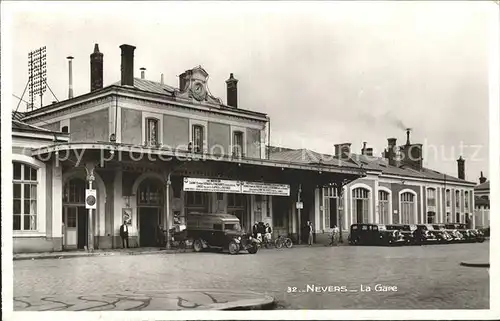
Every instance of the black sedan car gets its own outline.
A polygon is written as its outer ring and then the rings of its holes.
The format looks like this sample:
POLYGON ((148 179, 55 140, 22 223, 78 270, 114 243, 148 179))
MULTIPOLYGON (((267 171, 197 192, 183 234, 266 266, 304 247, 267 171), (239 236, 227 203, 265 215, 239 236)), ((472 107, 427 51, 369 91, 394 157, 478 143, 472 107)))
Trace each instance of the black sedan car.
POLYGON ((348 239, 349 244, 354 245, 402 245, 406 243, 403 236, 399 230, 393 226, 389 226, 389 229, 386 225, 380 224, 352 224, 350 229, 350 233, 348 239))

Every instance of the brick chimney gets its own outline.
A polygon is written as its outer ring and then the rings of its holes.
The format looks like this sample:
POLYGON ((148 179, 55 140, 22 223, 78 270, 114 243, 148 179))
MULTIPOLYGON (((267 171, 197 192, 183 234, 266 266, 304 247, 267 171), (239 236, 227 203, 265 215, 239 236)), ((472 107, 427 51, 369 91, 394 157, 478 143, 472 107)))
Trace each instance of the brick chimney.
POLYGON ((361 150, 361 154, 364 155, 366 155, 366 148, 367 142, 363 142, 363 146, 361 150))
POLYGON ((396 145, 397 139, 395 138, 388 138, 388 146, 386 151, 385 152, 385 157, 388 161, 389 165, 393 166, 397 166, 396 153, 396 145))
POLYGON ((134 51, 136 47, 126 44, 120 45, 121 51, 121 85, 125 86, 126 85, 130 86, 134 86, 134 51))
POLYGON ((146 68, 142 67, 140 68, 141 74, 141 79, 145 79, 145 74, 146 68))
POLYGON ((400 160, 401 164, 411 168, 418 171, 421 171, 423 167, 422 144, 411 144, 410 139, 410 134, 411 130, 408 128, 406 131, 407 139, 406 144, 400 147, 400 156, 401 156, 400 160))
POLYGON ((103 88, 103 54, 99 52, 98 44, 95 44, 94 48, 94 52, 90 55, 91 81, 90 88, 91 92, 103 88))
POLYGON ((487 180, 487 178, 483 176, 483 172, 481 170, 481 175, 479 179, 479 183, 482 184, 486 182, 487 180))
POLYGON ((340 144, 336 144, 334 145, 335 149, 335 157, 340 158, 347 158, 350 154, 350 149, 351 143, 344 143, 340 144))
POLYGON ((373 156, 373 148, 366 148, 365 153, 366 156, 373 156))
POLYGON ((458 178, 464 180, 465 180, 465 160, 464 160, 461 155, 460 157, 457 161, 458 167, 458 178))
POLYGON ((238 103, 237 94, 237 86, 238 80, 234 78, 233 73, 230 73, 229 79, 227 81, 226 79, 227 89, 227 105, 233 107, 237 108, 238 103))

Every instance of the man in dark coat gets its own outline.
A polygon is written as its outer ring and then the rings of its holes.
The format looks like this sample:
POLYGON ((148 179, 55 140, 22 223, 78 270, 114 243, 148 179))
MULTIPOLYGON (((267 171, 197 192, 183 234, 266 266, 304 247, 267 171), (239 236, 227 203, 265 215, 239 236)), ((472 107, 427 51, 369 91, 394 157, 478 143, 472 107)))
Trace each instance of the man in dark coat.
POLYGON ((126 248, 129 248, 128 235, 128 228, 127 223, 125 220, 122 225, 120 227, 120 234, 122 241, 122 245, 124 249, 125 247, 126 244, 126 248))
POLYGON ((253 237, 257 238, 258 228, 258 222, 255 222, 255 223, 252 228, 253 237))

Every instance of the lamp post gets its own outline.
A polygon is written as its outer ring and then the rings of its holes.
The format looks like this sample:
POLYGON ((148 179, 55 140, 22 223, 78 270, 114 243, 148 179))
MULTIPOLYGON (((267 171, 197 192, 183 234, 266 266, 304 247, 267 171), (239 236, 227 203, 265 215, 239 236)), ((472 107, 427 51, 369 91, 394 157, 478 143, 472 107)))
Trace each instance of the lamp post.
MULTIPOLYGON (((89 252, 93 252, 94 250, 94 241, 93 220, 93 210, 89 208, 88 211, 88 243, 87 248, 89 252)), ((95 166, 93 163, 88 163, 85 165, 85 169, 87 174, 86 180, 87 179, 89 185, 89 189, 92 190, 93 181, 95 180, 94 172, 95 166)))

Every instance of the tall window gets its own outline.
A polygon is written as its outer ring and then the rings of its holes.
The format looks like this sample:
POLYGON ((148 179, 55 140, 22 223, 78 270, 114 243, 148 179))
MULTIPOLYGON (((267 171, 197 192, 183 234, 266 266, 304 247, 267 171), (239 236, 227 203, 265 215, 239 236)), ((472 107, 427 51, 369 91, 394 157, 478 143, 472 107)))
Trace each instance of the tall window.
POLYGON ((464 206, 467 211, 469 207, 469 195, 468 191, 465 191, 464 194, 464 206))
POLYGON ((436 206, 436 189, 432 188, 428 188, 430 189, 427 189, 427 205, 430 206, 436 206))
POLYGON ((154 180, 148 179, 143 181, 140 186, 138 192, 138 204, 148 206, 154 206, 163 204, 163 190, 161 184, 154 180))
POLYGON ((448 188, 446 191, 446 207, 450 207, 451 205, 451 192, 448 188))
POLYGON ((158 119, 152 118, 146 118, 146 140, 145 144, 149 146, 153 146, 158 144, 158 119))
POLYGON ((31 166, 21 163, 13 162, 13 230, 37 230, 37 188, 38 184, 37 179, 37 169, 31 166))
POLYGON ((233 150, 232 152, 233 156, 239 157, 243 156, 243 132, 239 131, 235 131, 234 133, 233 131, 233 147, 232 145, 233 150))
POLYGON ((428 212, 427 215, 427 224, 431 224, 436 223, 436 213, 434 212, 428 212))
POLYGON ((203 152, 204 144, 204 130, 203 126, 199 125, 194 125, 193 128, 192 136, 193 140, 193 151, 196 153, 201 153, 203 152))
POLYGON ((383 224, 388 224, 389 222, 389 214, 390 216, 389 207, 389 193, 385 191, 380 190, 378 194, 379 194, 379 211, 380 223, 383 224))
POLYGON ((401 195, 401 220, 400 224, 412 224, 414 219, 414 202, 415 202, 413 193, 406 192, 402 194, 401 195))
POLYGON ((455 204, 458 211, 460 208, 460 191, 456 190, 458 191, 455 191, 455 200, 456 204, 455 204))
POLYGON ((448 212, 446 214, 446 223, 452 223, 452 219, 451 214, 452 213, 448 212))
POLYGON ((368 219, 369 203, 369 190, 362 188, 355 188, 353 192, 352 202, 353 212, 355 214, 357 223, 368 223, 369 217, 368 219))
POLYGON ((86 182, 82 179, 74 178, 69 181, 64 187, 63 202, 71 204, 85 204, 85 196, 86 182))

